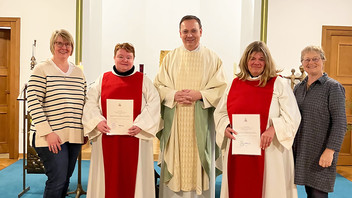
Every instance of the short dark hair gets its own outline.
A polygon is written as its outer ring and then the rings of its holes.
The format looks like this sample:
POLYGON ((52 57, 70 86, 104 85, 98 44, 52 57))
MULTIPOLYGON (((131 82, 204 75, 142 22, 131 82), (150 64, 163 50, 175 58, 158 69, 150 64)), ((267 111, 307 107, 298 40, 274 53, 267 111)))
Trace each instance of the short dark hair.
POLYGON ((199 18, 193 15, 188 15, 184 16, 181 20, 179 24, 179 29, 181 29, 181 23, 186 20, 194 20, 192 19, 196 20, 199 25, 199 29, 203 29, 202 28, 201 22, 199 18))

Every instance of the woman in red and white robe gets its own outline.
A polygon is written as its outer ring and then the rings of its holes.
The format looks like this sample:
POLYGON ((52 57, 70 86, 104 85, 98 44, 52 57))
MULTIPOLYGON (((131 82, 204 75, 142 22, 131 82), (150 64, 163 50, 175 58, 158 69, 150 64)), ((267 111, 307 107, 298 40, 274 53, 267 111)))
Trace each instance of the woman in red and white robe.
POLYGON ((216 127, 216 139, 218 146, 222 148, 223 152, 223 173, 221 191, 221 198, 247 197, 256 198, 297 198, 297 190, 294 184, 294 166, 292 148, 293 141, 301 119, 300 113, 294 95, 288 84, 284 79, 277 75, 278 71, 276 69, 269 51, 263 42, 256 41, 250 44, 245 51, 241 59, 240 64, 241 71, 233 81, 232 85, 226 91, 215 111, 214 116, 216 127), (257 156, 253 155, 233 155, 231 151, 233 138, 236 142, 236 136, 237 132, 233 130, 231 126, 236 126, 236 123, 232 123, 232 114, 260 114, 260 126, 261 136, 260 141, 261 155, 257 156))
POLYGON ((133 45, 126 43, 115 45, 114 57, 115 63, 112 71, 105 73, 96 80, 90 88, 87 94, 87 99, 83 114, 84 133, 92 142, 92 146, 90 167, 88 184, 87 197, 123 198, 144 197, 155 197, 154 175, 153 152, 153 139, 158 129, 160 120, 160 98, 156 89, 152 83, 146 76, 141 73, 136 71, 133 65, 135 55, 133 45), (107 114, 107 99, 133 100, 133 125, 126 131, 129 135, 108 135, 111 129, 106 120, 107 114))

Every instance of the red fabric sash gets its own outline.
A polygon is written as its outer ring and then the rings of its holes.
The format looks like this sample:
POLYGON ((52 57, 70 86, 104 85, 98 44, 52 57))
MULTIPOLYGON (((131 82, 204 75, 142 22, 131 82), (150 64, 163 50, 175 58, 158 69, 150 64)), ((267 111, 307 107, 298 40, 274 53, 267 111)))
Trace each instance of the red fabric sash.
MULTIPOLYGON (((266 129, 270 105, 271 103, 273 92, 273 87, 276 77, 270 79, 267 83, 265 87, 258 87, 259 81, 243 81, 236 78, 233 81, 227 100, 227 110, 231 125, 235 125, 237 123, 232 123, 232 114, 260 114, 260 129, 262 134, 266 129)), ((245 155, 232 155, 232 143, 231 141, 228 158, 228 181, 229 197, 232 198, 243 197, 258 198, 262 198, 262 193, 264 169, 264 151, 261 152, 261 156, 245 155)))
MULTIPOLYGON (((134 198, 138 162, 139 148, 139 139, 137 138, 125 135, 117 135, 111 136, 103 134, 102 138, 102 142, 105 177, 105 198, 134 198)), ((104 74, 102 81, 101 98, 101 103, 103 115, 106 119, 106 99, 133 99, 134 110, 133 115, 133 120, 140 114, 141 110, 142 95, 143 73, 137 72, 130 76, 123 77, 114 75, 111 71, 104 74)))

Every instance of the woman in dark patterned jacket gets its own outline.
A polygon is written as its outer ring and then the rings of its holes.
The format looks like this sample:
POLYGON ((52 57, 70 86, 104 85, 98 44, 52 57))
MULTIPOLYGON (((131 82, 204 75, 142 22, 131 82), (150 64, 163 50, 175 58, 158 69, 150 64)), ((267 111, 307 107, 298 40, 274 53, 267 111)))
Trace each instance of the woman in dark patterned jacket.
POLYGON ((301 114, 302 118, 300 126, 295 138, 293 147, 295 162, 295 184, 300 185, 305 185, 306 192, 309 198, 327 198, 329 192, 333 192, 336 175, 336 166, 338 155, 346 130, 345 97, 345 91, 343 86, 323 72, 323 66, 326 59, 323 51, 320 47, 312 46, 308 46, 301 51, 301 61, 304 68, 308 75, 302 82, 295 87, 294 91, 301 114))

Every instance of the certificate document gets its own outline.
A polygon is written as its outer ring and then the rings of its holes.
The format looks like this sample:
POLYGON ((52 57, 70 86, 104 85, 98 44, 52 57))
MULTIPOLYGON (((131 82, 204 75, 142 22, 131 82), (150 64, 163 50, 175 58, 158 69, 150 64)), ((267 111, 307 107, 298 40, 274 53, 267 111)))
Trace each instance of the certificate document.
POLYGON ((132 127, 133 123, 133 100, 125 100, 111 99, 107 99, 107 125, 111 128, 110 133, 106 134, 109 135, 128 135, 128 129, 132 127))
POLYGON ((232 116, 233 130, 235 130, 238 134, 235 136, 236 140, 232 140, 232 154, 249 155, 261 155, 260 140, 260 115, 258 114, 233 114, 232 116))

